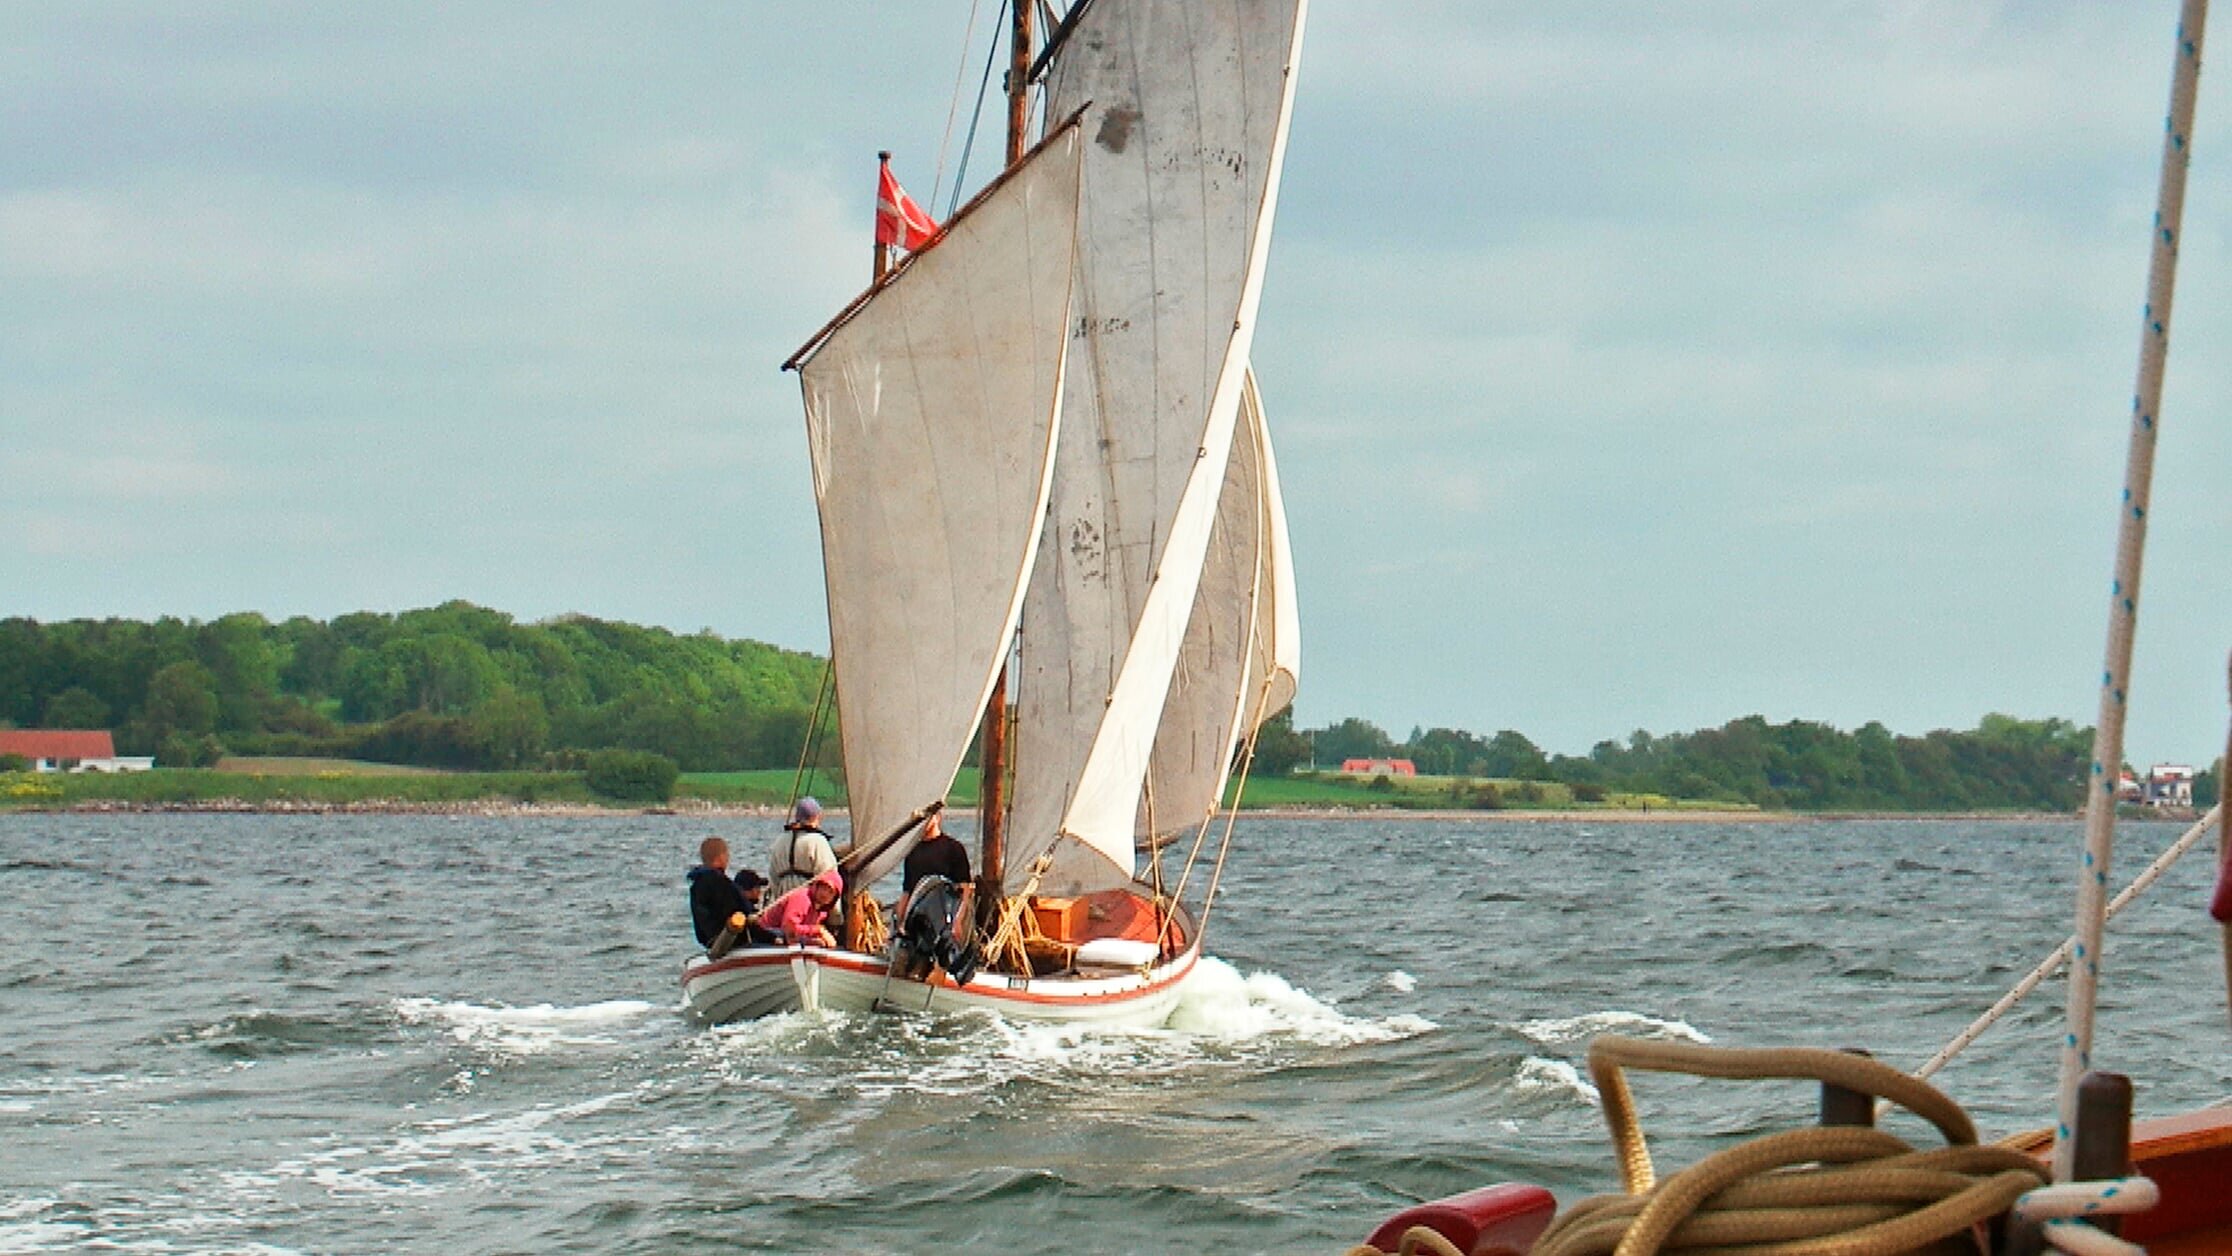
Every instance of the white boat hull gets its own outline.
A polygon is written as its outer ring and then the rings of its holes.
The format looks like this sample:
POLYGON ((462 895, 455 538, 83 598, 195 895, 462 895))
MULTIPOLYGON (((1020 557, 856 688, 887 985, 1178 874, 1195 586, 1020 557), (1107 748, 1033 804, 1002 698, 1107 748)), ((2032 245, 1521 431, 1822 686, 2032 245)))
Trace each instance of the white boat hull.
POLYGON ((942 971, 928 981, 888 978, 885 958, 814 946, 744 949, 715 960, 700 955, 685 963, 681 979, 690 1015, 707 1023, 722 1023, 793 1011, 839 1010, 940 1013, 982 1009, 1016 1020, 1130 1027, 1160 1026, 1176 1007, 1183 983, 1199 959, 1198 941, 1179 956, 1141 971, 1025 978, 981 971, 966 986, 956 986, 942 971))

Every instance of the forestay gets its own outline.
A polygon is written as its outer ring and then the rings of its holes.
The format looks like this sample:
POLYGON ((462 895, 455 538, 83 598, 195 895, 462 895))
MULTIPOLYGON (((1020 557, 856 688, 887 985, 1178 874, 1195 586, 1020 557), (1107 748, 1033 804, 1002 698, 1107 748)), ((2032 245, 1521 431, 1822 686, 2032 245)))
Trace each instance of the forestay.
MULTIPOLYGON (((822 540, 847 784, 856 838, 879 837, 921 806, 944 797, 960 765, 1017 624, 1049 491, 1071 311, 1082 143, 1070 126, 948 224, 946 232, 800 354, 800 366, 822 540)), ((905 856, 902 842, 862 873, 872 881, 905 856)))
POLYGON ((1303 7, 1299 0, 1095 0, 1055 55, 1049 110, 1058 115, 1088 105, 1077 324, 1049 521, 1029 593, 1021 654, 1016 790, 1008 865, 1010 890, 1027 880, 1039 853, 1055 855, 1042 889, 1094 889, 1128 879, 1148 761, 1199 584, 1234 435, 1283 152, 1303 7))

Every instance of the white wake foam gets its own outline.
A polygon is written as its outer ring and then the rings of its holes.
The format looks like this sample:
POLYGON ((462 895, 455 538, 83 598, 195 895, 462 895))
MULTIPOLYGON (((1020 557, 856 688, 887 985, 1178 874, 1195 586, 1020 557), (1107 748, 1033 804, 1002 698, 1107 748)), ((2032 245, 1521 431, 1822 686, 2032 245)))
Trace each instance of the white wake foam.
POLYGON ((40 1215, 58 1207, 60 1201, 53 1198, 27 1198, 0 1204, 0 1251, 21 1252, 76 1247, 84 1243, 91 1235, 91 1224, 81 1219, 57 1220, 44 1218, 40 1215))
POLYGON ((1350 1017, 1293 985, 1276 973, 1259 971, 1244 976, 1227 962, 1204 956, 1188 978, 1168 1025, 1171 1030, 1231 1042, 1283 1035, 1316 1045, 1343 1046, 1392 1041, 1437 1029, 1434 1022, 1411 1014, 1380 1018, 1350 1017))
POLYGON ((1577 1069, 1568 1061, 1529 1056, 1523 1060, 1514 1083, 1515 1089, 1522 1093, 1551 1093, 1577 1096, 1592 1105, 1599 1105, 1601 1095, 1595 1086, 1583 1078, 1577 1069))
POLYGON ((1401 970, 1395 970, 1386 975, 1382 980, 1389 990, 1398 993, 1413 993, 1417 987, 1417 979, 1410 974, 1401 970))
POLYGON ((1630 1011, 1608 1010, 1573 1017, 1530 1020, 1515 1027, 1518 1033, 1544 1046, 1561 1046, 1581 1043, 1602 1033, 1616 1033, 1665 1041, 1685 1041, 1700 1044, 1710 1043, 1710 1038, 1684 1021, 1665 1020, 1630 1011))
POLYGON ((644 1141, 653 1135, 586 1134, 575 1123, 635 1097, 618 1091, 565 1105, 544 1105, 508 1115, 481 1113, 419 1121, 369 1145, 346 1143, 278 1161, 267 1172, 235 1171, 222 1175, 234 1200, 251 1203, 276 1199, 289 1183, 305 1183, 336 1199, 435 1196, 501 1172, 539 1172, 592 1157, 615 1141, 644 1141))
POLYGON ((560 1049, 611 1046, 618 1041, 609 1030, 636 1020, 653 1010, 653 1004, 635 1000, 614 1000, 573 1007, 540 1004, 523 1007, 488 1006, 462 1001, 440 1001, 428 998, 408 997, 394 1000, 394 1012, 403 1024, 442 1026, 459 1043, 508 1055, 533 1055, 560 1049))
POLYGON ((731 1083, 785 1087, 804 1061, 816 1069, 831 1051, 843 1054, 846 1085, 871 1098, 892 1093, 973 1094, 1014 1081, 1101 1086, 1110 1078, 1132 1085, 1281 1056, 1303 1048, 1346 1047, 1398 1040, 1435 1030, 1435 1023, 1420 1016, 1352 1017, 1268 971, 1244 975, 1225 962, 1204 956, 1190 975, 1171 1016, 1160 1026, 1144 1028, 1013 1020, 978 1011, 941 1017, 858 1017, 845 1013, 787 1014, 718 1028, 693 1042, 731 1083))

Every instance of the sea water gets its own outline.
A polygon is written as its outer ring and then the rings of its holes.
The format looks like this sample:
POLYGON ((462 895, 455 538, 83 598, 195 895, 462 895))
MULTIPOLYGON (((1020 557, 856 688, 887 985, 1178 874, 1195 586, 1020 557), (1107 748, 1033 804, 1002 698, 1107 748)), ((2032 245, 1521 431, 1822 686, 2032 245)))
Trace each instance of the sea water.
MULTIPOLYGON (((1340 1250, 1400 1206, 1498 1180, 1540 1181, 1568 1200, 1617 1186, 1585 1053, 1599 1032, 1699 1044, 1852 1046, 1912 1068, 2068 935, 2077 835, 2074 822, 1561 823, 1430 819, 1243 819, 1201 967, 1166 1026, 1084 1031, 965 1017, 801 1015, 706 1029, 681 1014, 678 967, 690 950, 683 873, 709 831, 752 853, 771 835, 767 821, 670 817, 500 819, 410 816, 0 815, 0 1251, 500 1252, 935 1251, 988 1243, 1018 1251, 1340 1250)), ((2203 911, 2213 842, 2119 921, 2108 946, 2099 1060, 2136 1076, 2142 1116, 2232 1096, 2232 1052, 2217 938, 2203 911)), ((2048 1122, 2062 1015, 2057 981, 1940 1075, 1990 1136, 2048 1122)), ((1734 1140, 1811 1120, 1816 1097, 1806 1085, 1634 1078, 1658 1162, 1679 1166, 1734 1140)), ((2126 825, 2118 865, 2133 873, 2180 830, 2126 825)))

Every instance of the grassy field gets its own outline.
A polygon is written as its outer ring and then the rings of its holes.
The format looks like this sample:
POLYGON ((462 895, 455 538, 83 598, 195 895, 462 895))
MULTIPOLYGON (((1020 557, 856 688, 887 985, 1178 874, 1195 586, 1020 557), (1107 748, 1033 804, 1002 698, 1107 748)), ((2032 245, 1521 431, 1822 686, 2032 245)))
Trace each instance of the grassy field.
MULTIPOLYGON (((715 773, 683 773, 677 785, 676 798, 693 797, 721 803, 784 806, 789 802, 795 770, 785 768, 715 773)), ((806 780, 803 791, 830 807, 843 807, 847 802, 845 787, 825 772, 817 772, 806 780)), ((965 771, 946 797, 949 808, 974 808, 978 803, 978 780, 972 771, 965 771)))
MULTIPOLYGON (((743 771, 685 773, 676 781, 675 798, 694 799, 721 805, 760 805, 781 807, 789 801, 795 770, 784 768, 743 771)), ((843 790, 823 776, 816 776, 810 788, 825 805, 840 806, 843 800, 843 790)))
MULTIPOLYGON (((641 804, 616 802, 594 795, 578 772, 451 772, 329 759, 232 759, 206 770, 166 769, 124 774, 0 774, 0 809, 46 808, 108 803, 130 806, 191 806, 236 803, 249 806, 447 805, 479 802, 639 808, 641 804)), ((724 806, 782 806, 789 800, 793 774, 789 768, 759 771, 684 774, 677 782, 672 800, 724 806)), ((819 775, 808 786, 829 806, 843 806, 843 788, 819 775)), ((956 794, 955 805, 974 805, 973 781, 969 790, 956 794)))
MULTIPOLYGON (((450 805, 483 802, 636 808, 596 797, 576 772, 447 772, 332 759, 231 758, 211 770, 162 769, 128 774, 0 774, 0 810, 112 803, 130 806, 189 806, 234 803, 250 806, 450 805)), ((1240 808, 1473 812, 1544 810, 1747 810, 1741 806, 1673 800, 1661 796, 1613 794, 1598 802, 1580 803, 1565 784, 1436 777, 1362 779, 1319 772, 1284 778, 1250 778, 1240 808)), ((794 770, 786 769, 682 774, 675 787, 675 803, 779 807, 789 802, 794 770)), ((805 787, 830 808, 846 804, 843 786, 818 772, 805 787)), ((955 809, 977 806, 977 779, 966 772, 947 800, 955 809)))
POLYGON ((405 776, 438 774, 435 769, 343 759, 303 757, 251 757, 229 756, 217 761, 213 770, 221 773, 263 776, 405 776))
POLYGON ((594 805, 597 801, 577 773, 413 773, 405 775, 364 774, 335 771, 298 775, 276 775, 195 769, 160 769, 144 772, 112 774, 0 774, 0 808, 64 807, 105 802, 136 806, 186 806, 219 804, 343 806, 392 802, 429 805, 494 802, 594 805))

